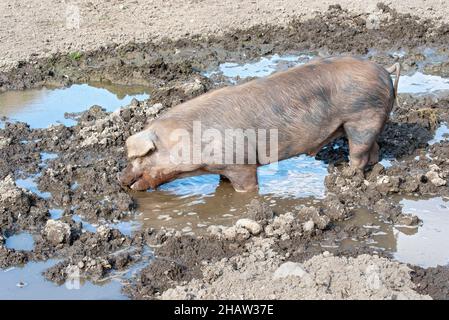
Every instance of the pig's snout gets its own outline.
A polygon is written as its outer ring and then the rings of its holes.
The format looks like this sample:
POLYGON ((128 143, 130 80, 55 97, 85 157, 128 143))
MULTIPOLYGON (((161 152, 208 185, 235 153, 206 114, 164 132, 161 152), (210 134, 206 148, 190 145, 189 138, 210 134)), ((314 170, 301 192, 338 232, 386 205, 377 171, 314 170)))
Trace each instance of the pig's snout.
POLYGON ((117 177, 120 183, 123 187, 127 187, 133 190, 138 191, 144 191, 150 188, 154 188, 155 186, 152 180, 144 173, 136 173, 130 165, 120 173, 118 173, 117 177))
POLYGON ((127 167, 117 174, 117 177, 119 182, 122 186, 127 187, 131 186, 139 177, 136 173, 134 173, 132 168, 129 164, 127 167))

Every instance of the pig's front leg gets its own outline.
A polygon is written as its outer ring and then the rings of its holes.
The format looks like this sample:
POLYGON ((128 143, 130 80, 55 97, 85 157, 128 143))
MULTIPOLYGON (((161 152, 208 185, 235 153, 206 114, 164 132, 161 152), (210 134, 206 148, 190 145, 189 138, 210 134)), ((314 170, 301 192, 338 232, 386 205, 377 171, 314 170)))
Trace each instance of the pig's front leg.
POLYGON ((224 170, 220 174, 227 178, 231 183, 234 189, 238 192, 245 192, 256 191, 258 190, 257 173, 257 165, 236 165, 224 170))

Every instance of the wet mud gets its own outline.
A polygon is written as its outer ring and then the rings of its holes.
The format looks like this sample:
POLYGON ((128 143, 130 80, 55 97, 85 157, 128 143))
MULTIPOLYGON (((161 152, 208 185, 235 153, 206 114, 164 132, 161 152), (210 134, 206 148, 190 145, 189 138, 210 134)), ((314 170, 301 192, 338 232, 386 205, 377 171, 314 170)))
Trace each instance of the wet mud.
MULTIPOLYGON (((0 267, 4 269, 34 261, 56 259, 60 261, 42 272, 45 278, 61 285, 76 271, 87 280, 97 282, 144 263, 134 276, 124 279, 123 293, 134 299, 152 299, 164 297, 164 292, 179 285, 200 279, 216 280, 221 274, 207 273, 208 265, 231 262, 230 268, 239 269, 238 257, 255 257, 303 263, 317 255, 330 253, 343 259, 368 254, 393 259, 394 252, 371 244, 378 230, 356 223, 360 210, 364 210, 390 228, 398 226, 418 229, 422 221, 418 216, 404 211, 401 202, 404 197, 449 197, 449 144, 443 132, 438 138, 440 128, 449 122, 449 95, 443 91, 429 94, 400 93, 391 117, 379 139, 382 162, 362 172, 349 168, 347 140, 340 139, 323 148, 314 161, 320 161, 327 166, 323 196, 297 198, 291 207, 257 195, 238 200, 239 208, 230 219, 214 220, 214 211, 210 222, 199 228, 181 223, 152 223, 154 215, 144 222, 141 197, 121 188, 117 182, 117 174, 126 164, 124 145, 125 139, 172 106, 215 88, 249 80, 243 77, 229 78, 220 73, 210 74, 220 63, 231 61, 238 63, 266 55, 304 52, 308 55, 355 53, 385 65, 400 61, 405 75, 418 71, 442 77, 447 77, 447 63, 437 57, 447 57, 448 26, 435 27, 431 21, 418 21, 416 17, 400 14, 381 4, 380 27, 368 28, 365 15, 354 16, 337 6, 311 20, 303 22, 293 21, 286 29, 261 26, 246 30, 236 30, 222 37, 197 38, 186 41, 138 44, 132 43, 84 53, 75 61, 62 54, 49 59, 22 62, 17 69, 0 74, 0 91, 95 81, 148 86, 150 98, 140 101, 135 99, 114 113, 95 105, 85 111, 65 114, 74 123, 70 127, 62 124, 41 128, 3 118, 0 136, 0 267), (7 244, 9 238, 25 232, 32 236, 33 244, 26 250, 7 244), (251 245, 259 241, 270 245, 257 251, 251 245), (138 228, 129 227, 137 220, 138 228)), ((410 276, 417 292, 438 299, 447 299, 448 266, 423 267, 411 265, 410 276)))

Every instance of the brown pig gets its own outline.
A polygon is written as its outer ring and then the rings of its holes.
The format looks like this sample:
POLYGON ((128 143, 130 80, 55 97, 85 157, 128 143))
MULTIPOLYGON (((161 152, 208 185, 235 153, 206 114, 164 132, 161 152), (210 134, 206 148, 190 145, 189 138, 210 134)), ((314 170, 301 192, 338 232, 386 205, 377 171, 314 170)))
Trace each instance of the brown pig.
POLYGON ((174 107, 152 122, 142 131, 128 138, 126 142, 129 164, 119 176, 120 183, 135 190, 146 190, 181 177, 211 173, 218 174, 230 181, 236 191, 257 190, 257 167, 274 161, 286 159, 301 154, 315 155, 324 145, 337 138, 346 135, 349 141, 350 155, 350 165, 362 169, 367 165, 378 162, 378 145, 376 140, 388 118, 396 97, 400 68, 398 63, 387 69, 372 62, 352 57, 331 57, 314 60, 306 64, 240 85, 215 90, 174 107), (245 133, 245 140, 219 140, 216 135, 224 137, 229 129, 256 132, 255 136, 245 133), (227 147, 235 145, 237 149, 245 144, 243 156, 238 161, 226 154, 227 147), (202 132, 212 129, 208 137, 201 136, 199 145, 195 138, 195 123, 200 124, 202 132), (205 142, 214 156, 198 158, 198 153, 205 142), (275 147, 275 157, 267 157, 268 152, 259 145, 259 141, 265 142, 265 146, 275 147), (173 161, 173 154, 178 154, 179 146, 184 146, 184 161, 173 161), (187 134, 185 140, 173 138, 175 132, 187 134), (277 141, 268 137, 268 130, 276 130, 277 141), (390 76, 394 71, 396 75, 394 85, 390 76), (266 130, 263 136, 260 129, 266 130))

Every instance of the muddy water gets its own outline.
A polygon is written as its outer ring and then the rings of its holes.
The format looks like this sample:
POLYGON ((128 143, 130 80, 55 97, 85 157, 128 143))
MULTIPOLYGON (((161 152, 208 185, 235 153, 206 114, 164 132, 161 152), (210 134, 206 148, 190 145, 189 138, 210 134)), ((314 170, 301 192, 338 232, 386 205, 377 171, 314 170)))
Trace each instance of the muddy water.
POLYGON ((449 252, 448 248, 449 238, 449 205, 449 198, 436 197, 428 199, 403 199, 401 202, 404 212, 416 215, 422 220, 422 225, 410 231, 403 227, 396 227, 394 231, 396 237, 397 247, 395 254, 395 258, 401 261, 420 266, 426 267, 449 264, 449 252))
POLYGON ((430 146, 436 143, 449 140, 449 128, 447 123, 442 123, 436 130, 434 138, 428 142, 430 146))
POLYGON ((153 190, 145 193, 137 192, 133 194, 139 205, 139 209, 142 213, 139 218, 145 225, 155 227, 172 227, 184 225, 183 229, 187 232, 197 228, 203 228, 211 224, 231 224, 245 212, 248 204, 256 197, 272 205, 274 211, 285 212, 295 210, 301 205, 310 205, 325 195, 324 180, 327 173, 327 166, 321 161, 303 155, 262 167, 258 169, 259 187, 259 193, 236 193, 228 181, 220 181, 219 175, 206 175, 176 180, 162 186, 157 190, 153 190))
POLYGON ((439 76, 430 75, 424 74, 420 72, 416 72, 411 75, 404 75, 400 77, 398 88, 398 92, 402 93, 421 94, 426 94, 449 90, 449 79, 446 79, 439 76))
POLYGON ((292 55, 282 55, 282 56, 275 54, 275 55, 262 58, 258 60, 243 64, 234 63, 232 62, 227 62, 220 65, 217 70, 206 72, 204 75, 208 77, 214 78, 214 76, 221 75, 229 79, 230 83, 235 83, 239 80, 251 77, 262 77, 267 76, 276 71, 283 71, 289 68, 306 63, 314 57, 308 54, 292 55))
POLYGON ((58 260, 49 260, 44 262, 31 262, 22 267, 15 267, 4 270, 0 269, 0 299, 78 299, 127 299, 121 293, 121 287, 122 285, 118 279, 109 280, 102 283, 93 283, 89 281, 82 281, 69 283, 59 286, 44 279, 41 274, 42 272, 56 264, 58 260))
MULTIPOLYGON (((380 252, 383 251, 391 253, 396 260, 406 263, 423 267, 434 267, 438 265, 445 265, 449 264, 449 250, 447 250, 449 223, 449 199, 440 197, 424 199, 413 198, 398 199, 403 207, 403 212, 415 215, 422 221, 419 226, 408 226, 394 225, 388 222, 381 216, 375 213, 365 209, 357 209, 353 218, 349 221, 341 223, 342 227, 348 224, 364 228, 372 232, 371 238, 363 242, 380 252)), ((353 239, 346 239, 341 242, 341 247, 353 247, 359 245, 359 240, 353 239)))
POLYGON ((93 105, 100 105, 109 111, 113 111, 121 106, 128 104, 134 98, 141 100, 149 97, 145 88, 137 87, 102 85, 95 83, 91 84, 76 84, 66 88, 59 88, 55 89, 47 88, 32 90, 4 92, 0 94, 0 117, 6 117, 14 121, 19 121, 28 123, 33 128, 44 128, 50 125, 61 123, 67 126, 75 124, 75 121, 64 117, 64 112, 80 112, 86 110, 93 105))
POLYGON ((25 233, 16 234, 10 237, 7 237, 6 240, 5 246, 10 249, 28 251, 32 251, 34 248, 34 240, 31 234, 24 232, 25 233))

